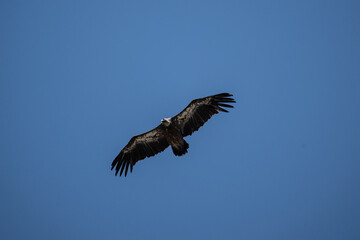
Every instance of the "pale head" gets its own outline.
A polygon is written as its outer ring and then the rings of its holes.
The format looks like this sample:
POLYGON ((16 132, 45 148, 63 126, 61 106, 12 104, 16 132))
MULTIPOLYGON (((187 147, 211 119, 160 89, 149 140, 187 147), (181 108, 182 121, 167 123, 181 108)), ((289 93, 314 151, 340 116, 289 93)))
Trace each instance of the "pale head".
POLYGON ((169 126, 171 122, 171 119, 169 118, 162 118, 161 121, 161 123, 165 125, 165 126, 169 126))

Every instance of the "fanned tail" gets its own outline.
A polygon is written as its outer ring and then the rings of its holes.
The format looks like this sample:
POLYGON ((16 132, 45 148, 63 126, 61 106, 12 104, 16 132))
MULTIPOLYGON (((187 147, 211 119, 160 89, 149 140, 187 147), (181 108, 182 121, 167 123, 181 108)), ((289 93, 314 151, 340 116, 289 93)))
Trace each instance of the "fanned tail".
POLYGON ((174 154, 177 156, 181 156, 187 153, 187 149, 189 148, 189 145, 185 140, 181 140, 183 141, 179 144, 173 145, 171 146, 174 154))

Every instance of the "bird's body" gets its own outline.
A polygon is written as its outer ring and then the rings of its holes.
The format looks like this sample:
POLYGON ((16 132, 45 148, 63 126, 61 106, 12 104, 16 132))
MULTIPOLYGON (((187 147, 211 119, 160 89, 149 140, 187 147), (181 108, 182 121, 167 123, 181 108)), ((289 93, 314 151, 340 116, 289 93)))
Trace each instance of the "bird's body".
POLYGON ((128 171, 129 165, 131 173, 136 162, 145 158, 153 156, 158 153, 164 151, 169 145, 172 147, 173 153, 177 156, 181 156, 187 153, 189 145, 184 139, 184 137, 190 135, 201 127, 212 115, 216 114, 220 111, 225 112, 229 112, 221 107, 228 107, 232 108, 233 106, 224 103, 235 103, 234 99, 230 98, 231 95, 227 93, 223 93, 203 98, 193 100, 184 110, 177 115, 171 118, 164 118, 161 120, 161 124, 152 130, 140 135, 134 136, 113 161, 111 170, 116 167, 116 171, 115 176, 120 170, 120 177, 125 169, 125 177, 128 171))
POLYGON ((161 125, 163 126, 166 133, 165 135, 168 142, 172 148, 173 152, 176 156, 181 156, 188 152, 187 151, 187 150, 189 146, 187 142, 184 140, 180 130, 176 125, 172 123, 171 118, 164 121, 162 121, 161 125))

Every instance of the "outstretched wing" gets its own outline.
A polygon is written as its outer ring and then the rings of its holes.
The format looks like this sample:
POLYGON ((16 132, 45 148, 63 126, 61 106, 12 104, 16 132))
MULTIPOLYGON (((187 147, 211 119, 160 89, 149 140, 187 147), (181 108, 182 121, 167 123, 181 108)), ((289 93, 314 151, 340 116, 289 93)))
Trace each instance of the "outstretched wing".
POLYGON ((171 118, 172 123, 176 124, 176 125, 181 132, 184 137, 192 134, 193 132, 198 130, 208 120, 215 114, 217 114, 219 111, 224 112, 228 112, 227 110, 222 108, 223 107, 233 108, 233 106, 226 103, 235 103, 234 99, 230 97, 234 95, 227 93, 222 93, 220 94, 214 95, 203 98, 193 100, 184 110, 177 115, 171 118))
POLYGON ((125 177, 127 174, 129 166, 132 173, 133 166, 137 163, 136 162, 145 158, 153 156, 160 152, 164 151, 169 145, 165 135, 165 131, 164 127, 160 124, 159 126, 148 132, 132 137, 128 144, 125 146, 113 161, 111 170, 116 169, 115 176, 120 170, 120 177, 125 169, 125 177))

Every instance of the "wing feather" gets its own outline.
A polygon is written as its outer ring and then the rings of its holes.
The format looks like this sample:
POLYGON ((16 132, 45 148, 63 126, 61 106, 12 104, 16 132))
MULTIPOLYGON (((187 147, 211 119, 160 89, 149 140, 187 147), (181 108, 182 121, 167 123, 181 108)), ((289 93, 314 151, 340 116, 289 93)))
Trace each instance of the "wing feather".
POLYGON ((181 132, 184 137, 189 135, 198 130, 202 126, 215 114, 219 112, 229 112, 225 108, 233 108, 233 106, 228 104, 237 102, 230 96, 234 96, 228 93, 227 93, 223 93, 214 95, 203 98, 193 100, 184 110, 177 115, 172 118, 171 121, 176 124, 176 125, 181 132))
POLYGON ((124 171, 126 177, 130 165, 130 172, 132 172, 133 168, 137 161, 139 161, 147 157, 153 156, 165 150, 169 145, 169 144, 166 138, 164 126, 160 125, 152 130, 142 134, 133 137, 129 142, 121 151, 113 161, 111 170, 115 169, 115 174, 116 176, 120 170, 120 177, 124 171))

